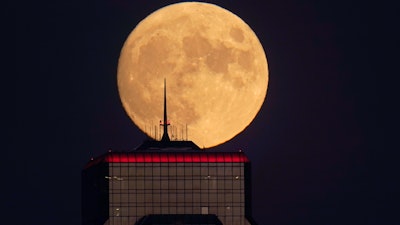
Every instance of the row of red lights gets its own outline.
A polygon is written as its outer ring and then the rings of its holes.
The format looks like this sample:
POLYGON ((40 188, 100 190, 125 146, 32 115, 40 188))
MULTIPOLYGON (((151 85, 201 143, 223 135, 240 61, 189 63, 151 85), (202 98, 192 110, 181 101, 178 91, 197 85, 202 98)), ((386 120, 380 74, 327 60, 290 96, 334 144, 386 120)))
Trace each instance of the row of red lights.
POLYGON ((248 158, 244 154, 239 152, 229 153, 224 152, 194 153, 148 153, 111 153, 105 156, 105 162, 112 163, 207 163, 238 163, 249 162, 248 158))

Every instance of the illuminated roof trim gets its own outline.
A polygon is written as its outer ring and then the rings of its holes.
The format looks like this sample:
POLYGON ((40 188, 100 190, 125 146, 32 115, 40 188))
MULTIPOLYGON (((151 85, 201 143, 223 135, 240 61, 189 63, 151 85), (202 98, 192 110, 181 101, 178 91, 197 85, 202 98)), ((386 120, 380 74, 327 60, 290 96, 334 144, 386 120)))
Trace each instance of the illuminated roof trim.
POLYGON ((132 152, 130 153, 110 153, 104 156, 104 162, 111 163, 241 163, 250 162, 246 155, 242 152, 202 152, 196 153, 192 152, 190 153, 168 152, 132 152))

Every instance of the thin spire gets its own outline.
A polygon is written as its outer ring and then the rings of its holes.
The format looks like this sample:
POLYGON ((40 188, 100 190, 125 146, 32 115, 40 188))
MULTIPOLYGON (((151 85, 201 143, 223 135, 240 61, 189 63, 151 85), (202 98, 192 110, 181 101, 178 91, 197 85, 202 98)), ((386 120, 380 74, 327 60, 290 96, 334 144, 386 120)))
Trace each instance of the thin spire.
POLYGON ((170 140, 168 133, 168 127, 169 123, 167 119, 167 110, 166 93, 166 80, 164 77, 164 120, 162 124, 161 124, 163 127, 163 135, 161 141, 164 142, 169 142, 170 140))

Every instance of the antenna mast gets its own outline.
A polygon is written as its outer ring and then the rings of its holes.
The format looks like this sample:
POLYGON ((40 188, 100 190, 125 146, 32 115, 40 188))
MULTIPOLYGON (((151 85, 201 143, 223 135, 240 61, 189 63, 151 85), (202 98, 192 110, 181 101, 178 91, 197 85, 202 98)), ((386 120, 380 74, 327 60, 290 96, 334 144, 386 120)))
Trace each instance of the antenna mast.
POLYGON ((169 142, 170 140, 168 133, 168 125, 170 125, 167 119, 167 111, 166 94, 166 80, 164 77, 164 120, 162 124, 161 124, 163 127, 163 135, 161 141, 164 142, 169 142))

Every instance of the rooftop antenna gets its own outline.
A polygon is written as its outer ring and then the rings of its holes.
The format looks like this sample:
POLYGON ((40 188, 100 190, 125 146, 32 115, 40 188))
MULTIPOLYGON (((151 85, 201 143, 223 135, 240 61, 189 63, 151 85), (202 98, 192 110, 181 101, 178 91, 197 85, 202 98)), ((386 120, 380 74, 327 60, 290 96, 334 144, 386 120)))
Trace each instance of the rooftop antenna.
POLYGON ((168 125, 170 125, 167 119, 167 111, 166 94, 166 80, 164 77, 164 120, 162 124, 159 124, 163 126, 163 135, 161 141, 164 142, 169 142, 170 140, 169 136, 168 135, 168 125))

